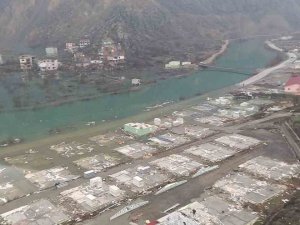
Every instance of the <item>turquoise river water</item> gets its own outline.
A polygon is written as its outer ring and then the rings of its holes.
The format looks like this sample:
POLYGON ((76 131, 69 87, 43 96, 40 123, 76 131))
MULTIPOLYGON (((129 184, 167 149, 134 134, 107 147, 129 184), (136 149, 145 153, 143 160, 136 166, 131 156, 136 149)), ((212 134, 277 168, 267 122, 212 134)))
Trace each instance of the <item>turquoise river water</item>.
MULTIPOLYGON (((59 128, 70 126, 79 127, 85 124, 89 121, 94 121, 111 120, 115 118, 122 118, 136 114, 143 111, 147 107, 169 101, 178 101, 182 98, 189 98, 194 96, 199 93, 204 93, 222 88, 240 82, 248 77, 244 75, 224 72, 205 71, 196 71, 189 76, 180 79, 174 78, 175 79, 162 80, 156 83, 142 88, 138 91, 114 95, 107 95, 88 101, 79 101, 58 106, 50 106, 34 110, 16 111, 4 112, 0 113, 0 141, 11 137, 32 140, 45 137, 49 134, 49 130, 59 128)), ((262 40, 250 40, 248 41, 231 43, 227 51, 220 57, 214 63, 218 66, 238 68, 246 72, 254 71, 257 69, 265 67, 277 54, 264 48, 262 40)), ((1 96, 8 96, 10 93, 2 89, 0 97, 1 102, 1 96)), ((2 99, 4 103, 8 101, 7 99, 2 99)))

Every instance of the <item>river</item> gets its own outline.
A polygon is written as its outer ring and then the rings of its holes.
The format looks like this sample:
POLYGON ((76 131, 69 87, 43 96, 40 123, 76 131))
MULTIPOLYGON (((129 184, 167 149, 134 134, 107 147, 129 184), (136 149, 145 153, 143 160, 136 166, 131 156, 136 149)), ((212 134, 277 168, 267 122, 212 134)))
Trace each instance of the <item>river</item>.
MULTIPOLYGON (((49 130, 58 128, 71 127, 78 128, 84 126, 89 121, 94 121, 99 122, 105 120, 112 120, 116 118, 122 118, 134 115, 143 111, 147 107, 166 102, 176 102, 184 98, 190 98, 200 93, 205 93, 232 85, 240 82, 248 77, 244 75, 226 72, 212 71, 207 71, 195 71, 189 76, 179 79, 177 78, 162 80, 156 83, 142 88, 138 91, 113 95, 105 95, 101 97, 87 101, 80 101, 58 106, 51 106, 34 110, 16 111, 4 112, 0 113, 0 140, 4 140, 11 137, 32 140, 40 139, 49 135, 49 130)), ((234 42, 230 44, 227 51, 215 61, 216 66, 234 68, 248 72, 254 72, 256 69, 263 68, 276 56, 276 53, 264 48, 264 40, 251 40, 240 42, 234 42)), ((2 93, 7 95, 10 93, 2 93)))

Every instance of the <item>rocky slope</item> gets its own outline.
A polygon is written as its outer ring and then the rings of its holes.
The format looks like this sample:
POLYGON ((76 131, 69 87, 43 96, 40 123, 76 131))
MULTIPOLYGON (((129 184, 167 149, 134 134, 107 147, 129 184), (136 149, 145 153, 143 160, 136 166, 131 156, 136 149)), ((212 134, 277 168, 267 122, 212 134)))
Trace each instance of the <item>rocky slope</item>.
POLYGON ((24 1, 16 0, 0 0, 0 50, 15 47, 15 49, 27 45, 34 47, 54 44, 62 46, 65 41, 76 39, 85 34, 89 34, 96 42, 106 35, 111 36, 122 43, 125 47, 131 61, 140 64, 149 61, 161 60, 167 57, 192 58, 203 56, 204 52, 212 50, 220 45, 220 40, 230 37, 238 37, 256 34, 281 33, 288 31, 300 29, 300 0, 294 0, 169 0, 28 0, 24 1))

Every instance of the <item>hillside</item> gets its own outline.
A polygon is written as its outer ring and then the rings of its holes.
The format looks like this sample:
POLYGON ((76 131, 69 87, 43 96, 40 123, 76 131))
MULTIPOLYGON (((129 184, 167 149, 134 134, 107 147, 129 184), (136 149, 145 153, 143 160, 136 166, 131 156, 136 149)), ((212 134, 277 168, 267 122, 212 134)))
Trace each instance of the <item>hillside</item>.
POLYGON ((6 50, 10 48, 19 49, 27 45, 33 47, 55 44, 62 47, 66 40, 78 39, 81 35, 89 34, 96 42, 107 34, 123 44, 131 61, 139 64, 167 57, 192 58, 201 56, 205 53, 219 47, 222 39, 230 37, 237 37, 263 33, 276 33, 300 29, 300 1, 296 0, 174 0, 42 0, 28 0, 24 1, 14 0, 1 0, 0 5, 0 50, 6 50))

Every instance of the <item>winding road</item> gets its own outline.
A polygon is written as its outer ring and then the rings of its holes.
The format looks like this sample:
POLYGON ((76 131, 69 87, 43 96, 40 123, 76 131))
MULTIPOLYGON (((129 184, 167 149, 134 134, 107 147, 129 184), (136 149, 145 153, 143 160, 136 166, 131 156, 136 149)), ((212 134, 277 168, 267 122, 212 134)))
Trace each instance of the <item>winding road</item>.
POLYGON ((288 66, 292 64, 297 58, 296 54, 289 52, 286 54, 288 55, 288 59, 281 63, 273 67, 268 68, 257 74, 249 78, 238 84, 236 85, 241 86, 246 86, 255 83, 260 80, 267 76, 273 72, 277 70, 288 66))

